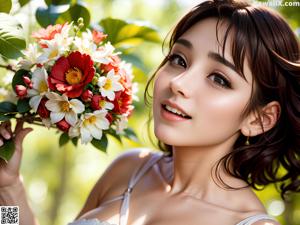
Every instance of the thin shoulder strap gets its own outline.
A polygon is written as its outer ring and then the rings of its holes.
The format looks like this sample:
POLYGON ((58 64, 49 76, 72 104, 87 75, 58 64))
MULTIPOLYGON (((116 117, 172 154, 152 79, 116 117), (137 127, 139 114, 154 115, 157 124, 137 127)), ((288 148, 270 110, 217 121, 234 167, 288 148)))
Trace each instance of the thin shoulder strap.
POLYGON ((121 206, 120 213, 120 225, 126 225, 128 220, 129 211, 130 195, 135 185, 140 179, 157 161, 163 157, 163 154, 161 153, 154 153, 151 157, 142 167, 137 169, 131 178, 129 182, 128 188, 125 192, 124 194, 124 198, 121 206))
POLYGON ((276 221, 274 218, 266 214, 260 214, 256 215, 248 217, 237 224, 235 225, 250 225, 260 220, 264 220, 266 219, 276 221))

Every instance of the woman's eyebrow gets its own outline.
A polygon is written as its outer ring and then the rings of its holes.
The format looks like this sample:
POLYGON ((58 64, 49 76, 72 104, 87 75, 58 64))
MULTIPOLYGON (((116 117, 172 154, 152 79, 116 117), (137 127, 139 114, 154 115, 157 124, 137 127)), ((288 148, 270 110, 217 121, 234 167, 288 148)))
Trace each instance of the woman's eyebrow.
POLYGON ((246 81, 247 81, 244 75, 239 72, 234 64, 233 64, 224 58, 224 57, 217 53, 213 52, 209 52, 208 55, 209 58, 211 58, 216 61, 223 64, 224 65, 235 71, 236 73, 246 81))
MULTIPOLYGON (((216 61, 228 67, 234 71, 247 82, 248 82, 244 74, 240 73, 234 64, 230 62, 222 56, 219 54, 215 52, 209 52, 208 55, 209 58, 211 58, 216 61)), ((176 40, 174 44, 178 44, 182 45, 191 50, 193 49, 193 47, 192 43, 188 40, 183 38, 178 38, 180 39, 176 40)))

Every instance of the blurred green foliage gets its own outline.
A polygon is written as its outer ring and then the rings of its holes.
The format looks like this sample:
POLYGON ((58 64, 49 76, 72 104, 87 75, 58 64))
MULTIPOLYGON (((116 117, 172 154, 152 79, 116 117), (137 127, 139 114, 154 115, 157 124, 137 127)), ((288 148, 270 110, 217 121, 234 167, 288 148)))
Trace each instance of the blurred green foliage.
MULTIPOLYGON (((147 77, 143 75, 145 71, 150 76, 163 57, 161 44, 145 43, 138 48, 134 50, 136 63, 143 61, 143 65, 135 68, 136 80, 140 82, 140 90, 139 94, 140 100, 136 105, 136 109, 130 121, 130 126, 134 128, 141 141, 137 143, 129 140, 124 140, 122 145, 113 138, 109 137, 109 147, 106 154, 97 150, 91 145, 84 146, 80 145, 76 148, 70 143, 60 148, 58 143, 59 136, 55 131, 35 126, 35 131, 28 135, 24 144, 24 159, 22 163, 22 171, 30 203, 42 225, 61 225, 66 224, 74 219, 84 203, 88 194, 96 181, 115 157, 127 149, 142 146, 151 146, 147 132, 147 123, 148 110, 143 103, 143 92, 147 77)), ((172 0, 154 0, 150 1, 142 0, 84 0, 85 5, 89 11, 91 24, 96 23, 101 19, 108 17, 121 19, 144 20, 156 25, 163 39, 182 15, 195 4, 195 1, 172 0)), ((257 193, 270 213, 277 217, 283 225, 300 225, 300 194, 293 195, 283 204, 274 187, 271 186, 257 193)), ((46 8, 51 2, 59 5, 71 2, 66 0, 48 1, 44 5, 43 1, 26 1, 11 1, 15 3, 9 13, 21 22, 25 31, 27 41, 31 40, 30 33, 39 28, 34 13, 38 7, 46 8), (24 7, 18 7, 18 3, 24 7)), ((294 30, 299 29, 300 24, 299 7, 279 7, 279 11, 287 17, 294 30)), ((0 68, 1 83, 5 85, 12 75, 8 70, 0 68)), ((62 19, 73 15, 69 14, 55 19, 62 19)), ((7 5, 6 12, 11 6, 7 5)), ((45 11, 39 12, 44 16, 45 11)))

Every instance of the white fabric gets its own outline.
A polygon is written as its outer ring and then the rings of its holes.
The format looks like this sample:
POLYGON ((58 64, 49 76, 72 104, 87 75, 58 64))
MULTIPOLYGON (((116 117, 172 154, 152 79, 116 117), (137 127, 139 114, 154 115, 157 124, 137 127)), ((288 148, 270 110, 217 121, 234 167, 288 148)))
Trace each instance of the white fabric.
POLYGON ((275 221, 275 219, 266 214, 259 214, 257 215, 251 216, 243 220, 237 224, 235 225, 250 225, 256 222, 261 220, 265 220, 266 219, 275 221))

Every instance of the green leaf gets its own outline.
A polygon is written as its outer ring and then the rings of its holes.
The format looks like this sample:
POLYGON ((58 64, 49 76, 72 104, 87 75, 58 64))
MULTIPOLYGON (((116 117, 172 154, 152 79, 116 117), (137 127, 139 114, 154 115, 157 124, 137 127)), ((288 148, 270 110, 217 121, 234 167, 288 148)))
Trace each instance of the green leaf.
POLYGON ((53 25, 57 23, 57 19, 60 15, 61 14, 65 12, 69 9, 69 5, 58 5, 58 6, 50 4, 47 8, 43 7, 39 7, 36 11, 36 18, 38 22, 41 26, 45 28, 46 27, 49 25, 53 25))
POLYGON ((125 132, 124 136, 129 139, 135 142, 139 142, 139 140, 137 136, 134 131, 130 128, 126 128, 125 130, 124 128, 124 134, 125 132))
POLYGON ((108 40, 117 48, 123 48, 125 49, 137 46, 138 45, 145 41, 157 43, 161 43, 161 39, 157 31, 154 27, 150 25, 145 22, 135 21, 126 21, 118 19, 107 18, 100 21, 99 23, 102 27, 105 33, 108 34, 108 40))
POLYGON ((2 12, 9 13, 11 9, 12 5, 12 1, 10 0, 0 0, 0 12, 2 12))
POLYGON ((0 158, 1 158, 7 162, 8 162, 13 155, 15 149, 15 145, 13 140, 6 140, 5 142, 4 140, 4 145, 0 147, 0 158))
POLYGON ((60 23, 61 24, 67 22, 77 21, 80 17, 82 17, 84 22, 84 28, 88 27, 90 23, 90 14, 88 9, 82 5, 77 3, 77 4, 72 5, 67 11, 59 15, 59 16, 56 21, 56 23, 60 23))
POLYGON ((61 5, 70 4, 70 0, 45 0, 45 2, 48 6, 52 4, 53 5, 61 5))
POLYGON ((10 120, 10 119, 15 117, 15 114, 9 114, 1 113, 0 116, 0 120, 1 122, 10 120))
POLYGON ((17 58, 22 55, 21 50, 23 50, 26 46, 26 44, 22 27, 17 21, 15 18, 4 13, 0 13, 0 55, 1 55, 6 58, 13 59, 17 58))
POLYGON ((59 139, 59 146, 61 147, 66 144, 67 144, 70 139, 68 135, 68 133, 62 133, 59 139))
POLYGON ((101 140, 95 139, 94 138, 91 142, 93 146, 100 150, 104 152, 106 152, 106 151, 108 144, 108 140, 106 135, 104 134, 103 133, 101 140))
POLYGON ((25 75, 29 77, 31 77, 29 73, 29 71, 25 70, 18 70, 15 74, 12 80, 12 89, 15 90, 15 86, 18 85, 25 85, 25 84, 22 77, 25 75))
POLYGON ((24 113, 30 111, 31 108, 29 104, 29 99, 19 99, 17 103, 17 109, 19 113, 24 113))
POLYGON ((19 3, 21 7, 22 7, 28 3, 29 3, 30 0, 19 0, 19 3))
POLYGON ((78 139, 79 138, 75 137, 71 139, 71 141, 76 148, 78 144, 78 139))
POLYGON ((122 144, 122 140, 120 136, 120 135, 117 134, 115 130, 111 129, 109 132, 109 135, 113 136, 114 138, 118 140, 120 144, 122 144))
POLYGON ((17 107, 14 103, 6 101, 2 102, 0 102, 0 113, 6 113, 17 112, 17 107))

